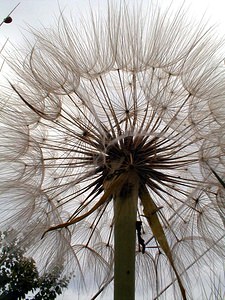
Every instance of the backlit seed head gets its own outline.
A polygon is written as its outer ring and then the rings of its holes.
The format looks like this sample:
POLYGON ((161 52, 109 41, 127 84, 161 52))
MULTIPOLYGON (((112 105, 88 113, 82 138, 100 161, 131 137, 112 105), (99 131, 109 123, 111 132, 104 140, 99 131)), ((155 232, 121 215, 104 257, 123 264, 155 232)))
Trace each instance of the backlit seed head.
POLYGON ((188 280, 189 270, 198 277, 197 267, 207 262, 208 268, 212 271, 216 263, 215 254, 223 255, 224 218, 223 189, 211 170, 215 168, 224 179, 224 120, 225 70, 220 49, 223 42, 214 39, 212 30, 205 29, 203 23, 190 27, 183 7, 176 14, 170 10, 165 11, 151 3, 146 11, 139 5, 131 6, 121 0, 118 7, 109 3, 107 14, 97 17, 91 12, 91 18, 77 27, 61 16, 57 28, 34 33, 36 41, 23 58, 18 57, 10 62, 18 76, 16 83, 11 82, 2 100, 0 115, 1 122, 0 151, 0 218, 1 226, 12 227, 19 230, 21 237, 40 264, 40 269, 50 268, 60 260, 64 262, 66 271, 75 270, 79 287, 84 283, 100 285, 110 281, 113 273, 113 230, 114 222, 112 198, 118 192, 129 194, 132 190, 132 186, 121 189, 130 173, 136 175, 140 186, 136 220, 142 222, 141 238, 145 241, 145 249, 143 254, 137 239, 137 286, 146 299, 164 294, 178 300, 181 296, 178 285, 174 280, 176 270, 188 291, 188 280), (151 215, 157 216, 170 249, 171 255, 162 248, 161 236, 156 234, 143 203, 143 191, 148 192, 152 206, 151 215), (170 285, 174 286, 173 296, 166 290, 170 285))

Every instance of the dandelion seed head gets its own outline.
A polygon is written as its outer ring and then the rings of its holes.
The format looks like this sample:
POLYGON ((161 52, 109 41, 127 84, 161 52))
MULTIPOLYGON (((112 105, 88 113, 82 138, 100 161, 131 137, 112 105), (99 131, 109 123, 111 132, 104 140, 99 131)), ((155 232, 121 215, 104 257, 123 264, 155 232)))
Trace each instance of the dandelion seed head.
MULTIPOLYGON (((155 210, 152 214, 157 214, 169 243, 174 261, 181 275, 186 278, 189 267, 210 247, 222 255, 221 238, 224 233, 222 214, 225 208, 222 203, 223 191, 212 172, 214 168, 223 176, 224 166, 224 68, 221 56, 221 41, 214 40, 212 29, 207 29, 204 24, 191 25, 183 8, 176 12, 161 10, 158 6, 150 5, 147 11, 142 10, 141 5, 131 6, 121 1, 119 7, 109 4, 108 15, 100 17, 91 12, 89 20, 76 27, 61 16, 57 28, 44 32, 34 31, 36 42, 28 50, 23 61, 19 57, 11 64, 18 76, 16 82, 6 89, 5 103, 1 107, 1 132, 0 143, 1 159, 0 192, 1 222, 5 226, 18 228, 25 241, 31 241, 30 253, 42 260, 40 269, 51 268, 60 259, 69 270, 76 270, 83 283, 93 281, 98 286, 108 281, 113 273, 113 234, 114 222, 112 198, 118 192, 129 194, 132 185, 122 189, 119 182, 131 172, 138 178, 140 187, 146 187, 154 202, 155 210), (113 181, 118 183, 107 193, 113 181), (55 226, 57 230, 46 232, 49 228, 55 226), (10 211, 6 218, 5 211, 10 211)), ((137 252, 137 285, 146 291, 148 280, 152 282, 152 297, 159 295, 176 276, 144 213, 143 202, 138 198, 137 217, 143 224, 143 236, 146 243, 145 254, 137 252), (160 278, 158 274, 169 274, 160 278)), ((179 284, 174 283, 174 295, 179 298, 179 284)))

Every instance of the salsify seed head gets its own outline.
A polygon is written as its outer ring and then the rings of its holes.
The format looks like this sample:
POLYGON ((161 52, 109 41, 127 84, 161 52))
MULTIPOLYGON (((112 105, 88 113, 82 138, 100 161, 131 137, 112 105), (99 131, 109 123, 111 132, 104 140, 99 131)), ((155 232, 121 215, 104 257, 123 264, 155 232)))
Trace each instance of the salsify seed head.
POLYGON ((20 53, 10 64, 18 75, 17 80, 10 81, 10 85, 1 101, 0 173, 0 220, 2 226, 19 230, 23 242, 27 244, 29 253, 35 256, 39 263, 40 269, 51 268, 58 263, 63 263, 68 272, 75 270, 79 285, 95 283, 99 286, 110 280, 113 270, 113 232, 114 220, 112 198, 133 173, 138 178, 139 190, 137 221, 142 222, 142 236, 145 248, 137 242, 136 267, 138 292, 156 299, 157 295, 168 296, 167 291, 180 300, 179 287, 173 276, 180 274, 187 290, 192 279, 186 281, 190 269, 204 266, 213 269, 219 257, 223 257, 224 216, 223 189, 212 170, 218 170, 218 175, 224 178, 224 161, 225 70, 221 53, 222 42, 215 39, 213 30, 205 28, 204 23, 192 24, 187 19, 184 6, 177 11, 165 10, 151 3, 146 10, 140 4, 128 5, 125 1, 109 3, 108 10, 102 17, 91 11, 90 18, 80 24, 70 23, 61 15, 57 28, 34 32, 35 44, 29 48, 25 56, 20 53), (152 206, 151 214, 157 216, 170 249, 169 254, 165 252, 147 213, 145 198, 147 192, 152 206), (170 286, 175 286, 174 290, 170 291, 170 286), (147 285, 150 280, 152 289, 147 285))

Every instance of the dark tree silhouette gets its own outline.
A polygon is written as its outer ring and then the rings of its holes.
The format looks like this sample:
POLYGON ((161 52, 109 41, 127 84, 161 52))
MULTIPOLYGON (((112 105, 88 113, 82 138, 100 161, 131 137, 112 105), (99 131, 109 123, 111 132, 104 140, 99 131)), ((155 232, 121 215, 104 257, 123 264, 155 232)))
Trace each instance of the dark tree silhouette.
POLYGON ((45 274, 41 276, 39 274, 35 262, 32 258, 24 256, 25 250, 20 247, 16 239, 9 240, 10 233, 1 233, 0 244, 1 249, 0 252, 0 300, 10 300, 27 299, 26 296, 28 292, 32 292, 34 296, 31 296, 33 300, 44 300, 42 299, 50 300, 54 299, 62 293, 62 289, 67 287, 70 278, 61 276, 61 268, 57 267, 50 273, 45 274))

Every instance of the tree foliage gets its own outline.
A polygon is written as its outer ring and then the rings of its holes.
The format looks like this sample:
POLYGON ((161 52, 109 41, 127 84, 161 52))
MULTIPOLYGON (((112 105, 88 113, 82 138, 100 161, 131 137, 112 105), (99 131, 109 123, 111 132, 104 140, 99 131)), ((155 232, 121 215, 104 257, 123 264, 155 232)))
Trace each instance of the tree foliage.
POLYGON ((70 279, 62 276, 60 267, 56 267, 49 273, 40 276, 33 258, 25 256, 25 249, 21 248, 17 240, 10 238, 10 234, 3 232, 0 237, 0 248, 1 246, 0 254, 0 300, 28 299, 27 294, 32 291, 32 295, 29 299, 35 300, 44 300, 42 299, 50 300, 55 298, 62 293, 62 289, 67 287, 70 279))

